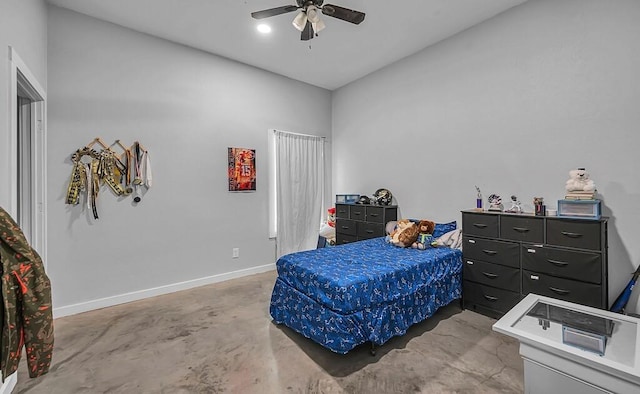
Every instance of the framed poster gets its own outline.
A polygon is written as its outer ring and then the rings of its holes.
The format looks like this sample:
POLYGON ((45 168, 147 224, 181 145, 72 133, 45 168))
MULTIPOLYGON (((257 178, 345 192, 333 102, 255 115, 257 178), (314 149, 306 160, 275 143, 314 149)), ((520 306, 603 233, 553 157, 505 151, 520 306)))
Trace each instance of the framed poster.
POLYGON ((228 169, 229 191, 256 191, 256 177, 255 154, 255 149, 239 148, 230 148, 228 150, 228 169))

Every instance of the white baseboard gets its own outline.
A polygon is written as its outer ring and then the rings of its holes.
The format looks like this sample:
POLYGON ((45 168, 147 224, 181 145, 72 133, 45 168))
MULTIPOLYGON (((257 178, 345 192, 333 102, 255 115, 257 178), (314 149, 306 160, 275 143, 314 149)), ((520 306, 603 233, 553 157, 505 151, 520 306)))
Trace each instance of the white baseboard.
POLYGON ((17 373, 14 373, 8 377, 0 387, 0 394, 11 394, 17 383, 17 373))
MULTIPOLYGON (((171 284, 154 288, 127 293, 123 294, 60 307, 54 307, 53 312, 54 318, 58 318, 112 306, 179 291, 215 283, 250 275, 266 272, 275 269, 275 263, 265 265, 197 279, 171 284)), ((1 390, 0 394, 4 394, 1 390)))

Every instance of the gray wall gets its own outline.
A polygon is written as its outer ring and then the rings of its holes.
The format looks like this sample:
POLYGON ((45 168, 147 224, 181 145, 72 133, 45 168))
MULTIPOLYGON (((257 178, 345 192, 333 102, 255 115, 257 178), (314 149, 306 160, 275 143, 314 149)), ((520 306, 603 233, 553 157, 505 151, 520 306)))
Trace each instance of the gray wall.
MULTIPOLYGON (((609 216, 610 303, 624 286, 640 260, 640 191, 638 150, 640 146, 640 77, 640 2, 635 0, 531 0, 496 17, 338 90, 333 93, 333 186, 336 193, 371 193, 381 186, 390 189, 397 199, 403 217, 431 218, 440 221, 460 219, 460 210, 475 207, 475 185, 479 185, 485 194, 498 193, 508 202, 510 194, 517 194, 531 212, 533 196, 543 196, 548 206, 555 207, 556 201, 564 197, 564 184, 571 168, 586 167, 592 175, 604 204, 604 214, 609 216)), ((630 305, 637 305, 637 291, 630 305)))
POLYGON ((9 160, 10 154, 10 136, 17 131, 9 130, 9 75, 8 46, 13 47, 41 85, 46 91, 47 87, 47 8, 44 0, 1 0, 0 5, 0 120, 0 177, 2 181, 0 185, 0 205, 8 210, 16 208, 10 206, 11 192, 15 190, 16 185, 11 185, 10 181, 11 171, 9 160))
POLYGON ((267 132, 268 128, 330 136, 331 120, 330 92, 267 72, 52 6, 49 13, 49 71, 48 208, 48 270, 53 282, 54 307, 59 311, 67 306, 69 313, 96 306, 126 300, 117 296, 197 280, 263 266, 274 263, 275 243, 267 237, 267 132), (138 140, 150 151, 154 175, 154 186, 136 207, 129 198, 117 198, 104 186, 99 197, 99 220, 93 221, 85 207, 64 205, 64 197, 72 166, 68 157, 77 149, 92 141, 96 136, 110 143, 120 138, 126 145, 138 140), (256 148, 258 180, 256 193, 231 193, 227 192, 227 147, 256 148), (314 111, 299 111, 299 102, 314 103, 314 111), (232 247, 240 247, 240 259, 232 259, 232 247))

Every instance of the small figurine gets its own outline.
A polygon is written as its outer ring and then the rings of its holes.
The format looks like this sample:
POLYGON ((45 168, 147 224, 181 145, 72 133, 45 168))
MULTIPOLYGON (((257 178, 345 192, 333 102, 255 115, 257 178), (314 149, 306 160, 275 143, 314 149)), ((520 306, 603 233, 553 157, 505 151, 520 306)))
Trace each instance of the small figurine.
POLYGON ((515 195, 511 195, 511 205, 509 209, 504 212, 515 213, 522 213, 523 211, 522 206, 521 208, 521 203, 515 195))
POLYGON ((534 197, 533 201, 534 207, 535 216, 544 216, 546 212, 546 208, 544 204, 543 203, 543 197, 534 197))
POLYGON ((502 202, 501 198, 499 195, 495 194, 491 194, 488 198, 489 207, 488 210, 491 211, 498 211, 502 212, 504 208, 502 202))

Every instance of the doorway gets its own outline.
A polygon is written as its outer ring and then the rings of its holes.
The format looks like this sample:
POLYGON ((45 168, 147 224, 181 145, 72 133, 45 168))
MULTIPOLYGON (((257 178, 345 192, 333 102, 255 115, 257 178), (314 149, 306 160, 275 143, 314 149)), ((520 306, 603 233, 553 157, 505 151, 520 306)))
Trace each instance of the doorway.
POLYGON ((34 76, 12 47, 10 48, 11 72, 10 86, 11 90, 11 169, 11 204, 8 210, 20 226, 30 244, 41 256, 46 263, 46 211, 45 207, 46 195, 46 160, 45 149, 46 145, 45 124, 46 103, 44 91, 34 76))
POLYGON ((32 209, 33 205, 33 189, 32 184, 34 180, 34 176, 32 168, 32 141, 31 134, 32 114, 31 107, 34 100, 27 96, 26 92, 21 91, 19 83, 18 87, 17 106, 17 128, 16 132, 17 148, 17 215, 16 220, 30 243, 33 239, 33 214, 32 209))

